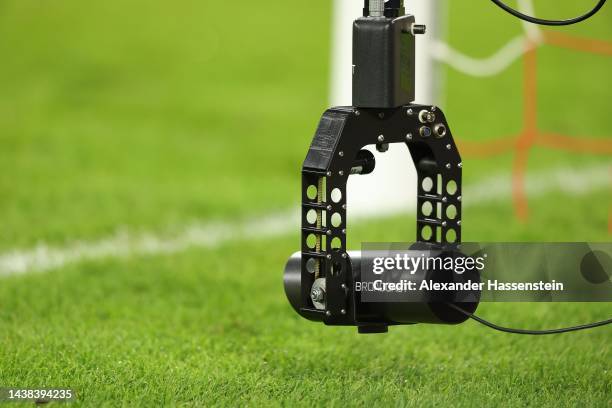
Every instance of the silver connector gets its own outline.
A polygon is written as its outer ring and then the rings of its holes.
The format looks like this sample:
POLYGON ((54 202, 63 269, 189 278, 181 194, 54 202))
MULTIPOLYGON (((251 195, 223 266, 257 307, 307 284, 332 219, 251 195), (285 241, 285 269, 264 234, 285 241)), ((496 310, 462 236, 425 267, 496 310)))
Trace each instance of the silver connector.
POLYGON ((372 17, 384 17, 385 0, 370 0, 369 3, 369 16, 372 17))
POLYGON ((430 111, 426 110, 421 110, 419 113, 419 119, 421 123, 432 123, 435 121, 436 117, 434 113, 430 111))
POLYGON ((410 30, 413 35, 418 35, 427 33, 426 32, 426 26, 421 24, 412 24, 410 30))

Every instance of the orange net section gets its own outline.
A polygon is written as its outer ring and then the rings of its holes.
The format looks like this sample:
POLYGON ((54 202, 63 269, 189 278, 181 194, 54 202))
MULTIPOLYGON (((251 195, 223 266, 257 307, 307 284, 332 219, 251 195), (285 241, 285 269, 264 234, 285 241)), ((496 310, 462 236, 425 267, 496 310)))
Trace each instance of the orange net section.
MULTIPOLYGON (((475 142, 463 141, 459 143, 462 153, 466 157, 489 157, 509 153, 514 153, 512 177, 513 203, 517 218, 522 221, 526 221, 529 216, 529 208, 525 185, 528 158, 531 150, 535 147, 541 147, 556 150, 597 155, 612 155, 612 140, 572 136, 542 131, 537 127, 537 46, 526 40, 523 62, 524 70, 523 95, 523 130, 517 135, 511 135, 487 142, 475 142)), ((544 33, 544 44, 552 46, 607 56, 612 56, 612 42, 574 37, 550 31, 544 33)), ((608 232, 612 235, 612 203, 609 210, 608 232)))

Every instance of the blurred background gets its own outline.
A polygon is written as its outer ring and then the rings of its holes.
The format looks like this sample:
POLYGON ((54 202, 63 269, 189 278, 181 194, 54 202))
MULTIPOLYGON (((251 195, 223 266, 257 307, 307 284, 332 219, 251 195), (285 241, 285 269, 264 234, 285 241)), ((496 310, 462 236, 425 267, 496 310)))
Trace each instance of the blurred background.
MULTIPOLYGON (((300 168, 321 114, 331 103, 351 103, 338 84, 346 59, 338 14, 355 7, 344 1, 267 2, 153 1, 0 0, 0 345, 0 385, 75 386, 88 401, 128 400, 148 391, 152 401, 239 401, 276 398, 303 403, 301 392, 311 393, 307 402, 330 401, 348 367, 358 370, 352 379, 361 402, 393 400, 394 389, 411 402, 445 402, 432 383, 419 383, 409 390, 402 386, 404 378, 437 376, 448 381, 458 404, 474 402, 462 387, 473 372, 498 379, 516 371, 529 380, 540 363, 558 369, 548 390, 531 402, 552 403, 557 395, 597 404, 609 398, 609 331, 575 335, 596 354, 584 354, 570 336, 540 345, 529 362, 488 366, 494 348, 513 354, 535 347, 526 341, 496 337, 480 342, 480 329, 425 327, 400 329, 378 340, 359 337, 350 329, 330 329, 300 320, 290 309, 282 293, 281 274, 286 258, 299 248, 297 209, 301 184, 300 168), (412 333, 450 341, 475 352, 457 362, 432 345, 420 350, 421 369, 411 364, 415 351, 394 353, 412 333), (359 359, 348 351, 366 344, 370 358, 359 359), (579 384, 565 377, 568 365, 585 380, 579 384), (437 372, 441 360, 457 377, 437 372), (331 352, 340 356, 335 364, 323 362, 331 352)), ((610 114, 612 58, 612 8, 608 5, 587 23, 560 29, 526 27, 485 0, 438 0, 427 5, 432 34, 419 52, 428 62, 422 69, 424 95, 443 109, 464 157, 464 193, 463 236, 465 241, 609 241, 612 235, 612 118, 610 114)), ((349 218, 349 246, 357 249, 362 241, 398 241, 414 239, 414 208, 394 198, 394 189, 410 193, 416 187, 373 173, 373 184, 392 188, 354 193, 364 210, 353 224, 349 218)), ((510 317, 503 305, 485 305, 489 318, 520 326, 570 325, 608 317, 607 305, 517 305, 510 317)), ((524 1, 508 3, 550 18, 568 18, 591 8, 591 2, 524 1)), ((482 402, 515 401, 507 389, 496 387, 482 402)), ((472 392, 496 385, 492 378, 473 385, 472 392)), ((531 387, 530 381, 508 380, 511 387, 531 387)))

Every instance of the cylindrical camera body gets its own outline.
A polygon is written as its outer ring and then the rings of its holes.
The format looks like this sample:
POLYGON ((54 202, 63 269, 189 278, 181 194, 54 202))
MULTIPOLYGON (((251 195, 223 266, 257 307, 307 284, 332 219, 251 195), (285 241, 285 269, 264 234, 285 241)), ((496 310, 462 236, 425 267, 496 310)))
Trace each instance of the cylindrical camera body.
MULTIPOLYGON (((390 275, 385 279, 378 279, 373 274, 373 266, 378 265, 380 252, 375 251, 357 252, 349 252, 352 281, 346 288, 354 302, 354 325, 362 327, 385 327, 389 325, 423 323, 448 324, 457 324, 466 320, 467 316, 448 306, 452 303, 471 313, 477 309, 480 291, 475 289, 480 280, 477 272, 471 271, 459 274, 452 270, 442 270, 438 268, 428 268, 424 262, 420 268, 387 271, 390 275), (473 285, 471 290, 423 290, 423 287, 430 288, 456 285, 457 283, 473 285), (391 283, 393 288, 401 286, 404 290, 387 292, 378 290, 391 283)), ((285 292, 289 301, 296 312, 311 320, 324 320, 311 312, 314 308, 325 309, 325 278, 316 279, 312 289, 316 296, 315 303, 309 302, 304 303, 301 284, 301 255, 298 251, 288 261, 285 268, 284 279, 285 292)), ((426 259, 446 259, 458 255, 435 251, 412 250, 414 251, 401 251, 408 257, 426 259)))

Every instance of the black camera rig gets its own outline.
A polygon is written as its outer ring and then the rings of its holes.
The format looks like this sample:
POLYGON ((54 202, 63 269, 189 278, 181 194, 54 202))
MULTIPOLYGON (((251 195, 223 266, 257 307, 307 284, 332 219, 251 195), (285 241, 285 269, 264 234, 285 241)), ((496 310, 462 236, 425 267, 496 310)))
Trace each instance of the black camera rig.
MULTIPOLYGON (((360 268, 372 260, 371 253, 347 252, 347 181, 349 176, 372 173, 376 165, 374 155, 364 148, 373 144, 379 152, 385 152, 393 142, 406 144, 417 172, 417 235, 414 245, 409 249, 433 256, 458 253, 461 240, 462 168, 461 157, 443 112, 436 106, 415 104, 415 37, 426 32, 426 27, 415 23, 414 16, 405 14, 403 0, 365 0, 363 16, 353 22, 353 106, 329 108, 322 116, 302 168, 301 251, 292 256, 285 267, 284 284, 286 295, 293 308, 303 317, 330 325, 352 325, 358 327, 360 333, 385 333, 390 325, 426 322, 431 323, 457 324, 471 318, 498 330, 527 334, 548 334, 582 329, 610 323, 610 321, 570 328, 539 332, 501 328, 472 315, 478 306, 479 292, 465 298, 451 292, 443 298, 435 296, 418 302, 364 302, 355 284, 360 278, 360 268)), ((581 21, 593 15, 602 7, 606 0, 600 0, 595 9, 583 16, 568 20, 543 20, 524 15, 508 7, 499 0, 492 1, 517 17, 537 24, 566 25, 581 21)), ((424 269, 411 279, 446 282, 457 278, 424 269)))
MULTIPOLYGON (((461 239, 461 158, 444 114, 437 106, 413 104, 415 91, 415 36, 425 33, 425 26, 416 24, 414 16, 404 14, 403 0, 382 1, 365 0, 364 17, 355 20, 353 27, 353 106, 331 108, 323 114, 302 168, 302 199, 301 252, 290 259, 285 272, 285 288, 288 298, 297 312, 308 319, 323 321, 329 325, 357 325, 362 333, 386 331, 387 325, 425 321, 456 324, 468 318, 445 305, 418 307, 412 304, 390 313, 388 307, 360 302, 360 295, 354 290, 361 259, 361 254, 347 252, 346 244, 347 224, 347 177, 373 172, 375 165, 374 155, 364 146, 375 145, 377 150, 383 152, 393 143, 407 144, 418 175, 417 242, 433 247, 459 243, 461 239)), ((474 303, 469 308, 472 312, 477 307, 474 303)))

